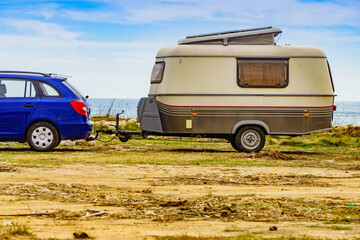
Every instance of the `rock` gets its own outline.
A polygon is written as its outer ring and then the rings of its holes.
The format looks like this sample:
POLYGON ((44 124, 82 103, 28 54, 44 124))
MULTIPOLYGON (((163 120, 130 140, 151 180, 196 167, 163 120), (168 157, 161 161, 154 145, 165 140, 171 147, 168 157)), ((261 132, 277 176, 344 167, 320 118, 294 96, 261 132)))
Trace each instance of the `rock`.
POLYGON ((76 144, 76 142, 71 140, 63 140, 60 142, 60 146, 75 146, 76 144))
POLYGON ((78 233, 74 232, 76 233, 73 233, 75 239, 89 239, 90 238, 88 234, 84 232, 78 233))
POLYGON ((83 146, 94 146, 96 145, 95 141, 78 140, 76 140, 76 145, 83 146))
POLYGON ((178 201, 170 201, 158 204, 161 206, 164 207, 175 207, 179 206, 184 205, 187 203, 187 200, 181 201, 182 200, 178 201))
POLYGON ((227 217, 231 214, 229 212, 231 211, 225 210, 223 211, 222 211, 220 216, 223 217, 227 217))
POLYGON ((13 225, 12 222, 8 221, 4 221, 3 226, 12 226, 13 225))
POLYGON ((274 226, 273 226, 269 227, 270 232, 271 231, 275 231, 278 230, 278 227, 274 226))

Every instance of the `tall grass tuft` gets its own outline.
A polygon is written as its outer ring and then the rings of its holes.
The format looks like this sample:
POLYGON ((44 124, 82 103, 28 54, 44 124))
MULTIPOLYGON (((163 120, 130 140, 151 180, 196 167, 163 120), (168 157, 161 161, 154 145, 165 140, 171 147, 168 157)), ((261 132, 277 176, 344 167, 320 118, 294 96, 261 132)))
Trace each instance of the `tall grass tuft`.
POLYGON ((320 138, 317 143, 318 145, 327 146, 345 146, 348 144, 341 138, 320 138))
POLYGON ((330 129, 332 130, 325 131, 327 132, 338 137, 341 136, 357 137, 358 139, 360 136, 360 127, 358 126, 348 125, 346 126, 334 126, 330 129))
MULTIPOLYGON (((115 118, 97 117, 93 117, 90 119, 95 122, 94 125, 94 129, 95 131, 100 129, 104 127, 114 129, 116 125, 116 120, 115 118)), ((139 131, 141 131, 139 122, 138 121, 136 118, 132 118, 130 119, 119 119, 119 127, 124 130, 139 131)))
POLYGON ((360 127, 356 126, 349 125, 347 126, 335 126, 328 130, 303 136, 293 137, 285 139, 283 137, 269 136, 267 139, 267 144, 272 145, 288 146, 297 147, 303 147, 305 148, 315 146, 324 147, 360 147, 360 127))
POLYGON ((304 141, 296 139, 291 139, 289 140, 285 140, 281 141, 279 145, 293 146, 302 147, 306 147, 310 145, 310 144, 304 141))
POLYGON ((12 239, 11 236, 25 236, 32 237, 35 235, 29 230, 28 226, 15 223, 10 223, 10 225, 5 227, 1 227, 0 230, 0 239, 12 239))

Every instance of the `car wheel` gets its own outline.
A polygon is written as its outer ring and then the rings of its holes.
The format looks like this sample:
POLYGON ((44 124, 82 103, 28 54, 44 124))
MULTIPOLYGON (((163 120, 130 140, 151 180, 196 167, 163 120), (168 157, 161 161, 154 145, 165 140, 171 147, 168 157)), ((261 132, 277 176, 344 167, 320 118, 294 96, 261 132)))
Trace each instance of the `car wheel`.
POLYGON ((56 128, 51 124, 47 122, 39 122, 34 124, 29 128, 29 129, 27 133, 27 141, 31 149, 37 151, 50 151, 52 150, 58 145, 59 141, 59 135, 56 128))
POLYGON ((60 136, 58 140, 58 141, 55 147, 57 147, 61 142, 62 140, 60 136))
POLYGON ((258 152, 264 147, 265 141, 265 135, 264 131, 260 128, 256 126, 244 126, 239 129, 235 136, 235 141, 234 143, 237 148, 235 148, 239 151, 248 152, 258 152))

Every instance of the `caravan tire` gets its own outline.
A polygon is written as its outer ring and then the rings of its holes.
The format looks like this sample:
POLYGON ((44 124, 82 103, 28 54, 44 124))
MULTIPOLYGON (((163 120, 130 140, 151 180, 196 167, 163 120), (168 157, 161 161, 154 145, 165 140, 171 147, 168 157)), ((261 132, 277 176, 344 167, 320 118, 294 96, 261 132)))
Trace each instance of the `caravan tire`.
POLYGON ((229 141, 231 145, 236 151, 240 151, 240 150, 236 144, 235 141, 235 137, 233 137, 233 138, 229 140, 229 141))
POLYGON ((254 152, 258 152, 264 147, 265 141, 265 134, 263 130, 259 127, 255 126, 244 126, 239 129, 236 134, 234 144, 237 148, 234 148, 237 150, 241 152, 248 152, 246 153, 254 152))

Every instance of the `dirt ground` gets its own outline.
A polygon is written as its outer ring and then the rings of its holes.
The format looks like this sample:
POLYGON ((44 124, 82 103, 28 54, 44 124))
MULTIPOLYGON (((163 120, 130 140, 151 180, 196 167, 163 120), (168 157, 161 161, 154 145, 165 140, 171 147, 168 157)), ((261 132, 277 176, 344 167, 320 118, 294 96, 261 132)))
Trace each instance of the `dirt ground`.
POLYGON ((38 239, 73 239, 73 232, 84 232, 96 239, 153 239, 159 236, 242 236, 275 237, 290 236, 301 237, 354 239, 360 237, 359 201, 360 197, 360 172, 319 168, 249 167, 203 166, 177 166, 138 164, 134 165, 91 165, 81 164, 56 167, 22 168, 1 162, 0 169, 0 224, 13 223, 26 225, 38 239), (278 231, 269 231, 270 226, 276 226, 278 231))

